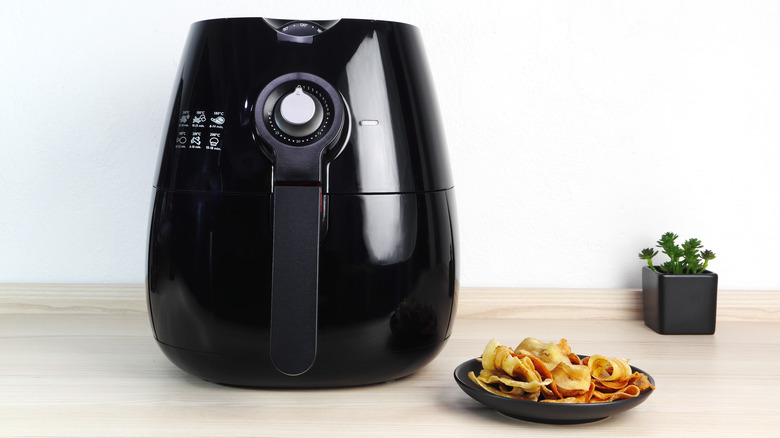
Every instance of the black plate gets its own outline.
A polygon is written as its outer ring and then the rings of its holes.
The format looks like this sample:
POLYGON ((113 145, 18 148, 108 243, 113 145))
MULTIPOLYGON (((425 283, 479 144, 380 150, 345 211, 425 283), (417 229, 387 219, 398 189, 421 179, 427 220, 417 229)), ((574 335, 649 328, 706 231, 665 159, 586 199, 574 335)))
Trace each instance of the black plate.
MULTIPOLYGON (((476 400, 510 417, 535 422, 561 424, 586 423, 600 420, 612 415, 628 410, 642 403, 654 391, 648 388, 635 398, 600 403, 582 404, 547 403, 513 399, 499 396, 487 392, 469 379, 468 373, 473 370, 477 376, 483 367, 477 359, 472 359, 461 364, 454 371, 455 380, 463 391, 476 400)), ((653 387, 656 383, 651 376, 642 370, 632 366, 631 370, 646 374, 653 387)))

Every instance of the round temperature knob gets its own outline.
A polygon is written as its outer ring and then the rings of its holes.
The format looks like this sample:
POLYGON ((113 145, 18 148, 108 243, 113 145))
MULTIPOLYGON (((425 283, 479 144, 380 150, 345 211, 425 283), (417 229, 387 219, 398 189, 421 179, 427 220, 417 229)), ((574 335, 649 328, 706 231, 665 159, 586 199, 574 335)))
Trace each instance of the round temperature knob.
POLYGON ((274 117, 276 124, 280 130, 288 135, 295 137, 304 137, 313 134, 319 127, 323 120, 323 107, 319 100, 303 90, 302 86, 298 85, 295 90, 280 99, 274 110, 274 117))
POLYGON ((295 72, 280 76, 268 83, 259 94, 254 107, 254 116, 256 130, 265 145, 271 149, 266 152, 278 155, 280 151, 288 147, 333 146, 340 137, 345 121, 345 105, 339 92, 325 80, 309 73, 295 72))

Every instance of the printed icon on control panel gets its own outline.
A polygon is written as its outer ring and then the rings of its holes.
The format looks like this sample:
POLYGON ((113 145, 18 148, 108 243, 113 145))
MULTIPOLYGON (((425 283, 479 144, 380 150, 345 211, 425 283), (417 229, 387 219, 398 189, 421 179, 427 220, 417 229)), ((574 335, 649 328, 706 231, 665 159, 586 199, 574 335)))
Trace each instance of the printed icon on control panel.
POLYGON ((211 137, 209 140, 209 142, 210 146, 215 147, 219 144, 219 138, 217 137, 211 137))
POLYGON ((180 117, 180 123, 186 123, 189 118, 189 114, 182 114, 180 117))
POLYGON ((200 136, 193 136, 191 140, 191 143, 199 146, 201 143, 201 141, 200 136))
POLYGON ((187 140, 186 137, 187 136, 181 136, 177 138, 177 143, 180 144, 185 144, 187 140))
POLYGON ((196 123, 201 123, 205 121, 206 119, 206 118, 205 114, 198 114, 193 118, 193 122, 196 123))
POLYGON ((221 125, 225 122, 225 118, 223 116, 219 116, 217 117, 209 119, 214 123, 220 125, 221 125))

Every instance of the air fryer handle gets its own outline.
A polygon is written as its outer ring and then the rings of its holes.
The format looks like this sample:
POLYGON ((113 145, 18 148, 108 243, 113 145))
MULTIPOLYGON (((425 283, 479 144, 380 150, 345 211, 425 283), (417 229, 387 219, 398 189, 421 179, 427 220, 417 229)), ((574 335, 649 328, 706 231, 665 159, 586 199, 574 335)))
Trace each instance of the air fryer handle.
POLYGON ((273 255, 270 342, 271 360, 277 369, 286 375, 299 375, 304 373, 313 365, 316 355, 318 290, 321 187, 317 185, 276 185, 274 192, 273 225, 273 255))
POLYGON ((273 255, 270 330, 270 354, 272 363, 282 373, 293 376, 303 374, 313 366, 317 351, 318 280, 319 270, 319 242, 324 154, 338 143, 346 119, 345 115, 346 107, 339 92, 325 80, 309 73, 293 72, 278 77, 265 86, 255 102, 255 125, 265 151, 274 160, 273 255))

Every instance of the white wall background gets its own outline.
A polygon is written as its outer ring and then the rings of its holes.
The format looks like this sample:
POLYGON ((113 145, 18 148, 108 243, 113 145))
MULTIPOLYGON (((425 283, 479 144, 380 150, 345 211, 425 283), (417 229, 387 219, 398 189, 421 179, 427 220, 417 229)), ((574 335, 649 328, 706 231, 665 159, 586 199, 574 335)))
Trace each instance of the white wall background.
POLYGON ((234 16, 261 16, 290 18, 373 18, 414 23, 423 31, 443 111, 456 183, 460 223, 461 283, 465 286, 567 287, 639 287, 641 263, 635 254, 669 230, 700 239, 719 256, 711 265, 724 289, 780 289, 778 270, 780 238, 780 1, 599 1, 577 2, 365 0, 323 1, 34 1, 2 1, 0 5, 0 282, 89 282, 138 283, 144 280, 147 220, 158 149, 175 73, 190 23, 201 19, 234 16))

